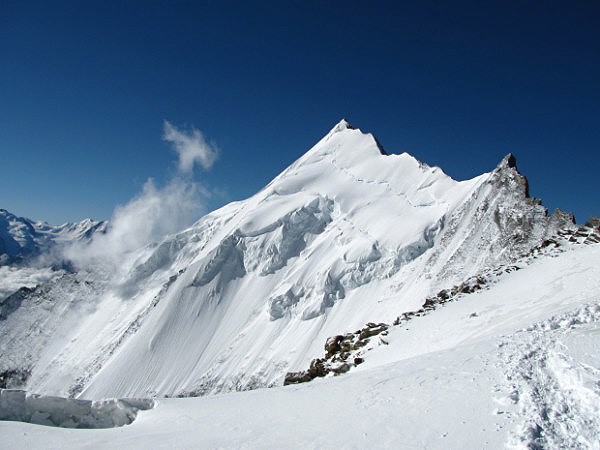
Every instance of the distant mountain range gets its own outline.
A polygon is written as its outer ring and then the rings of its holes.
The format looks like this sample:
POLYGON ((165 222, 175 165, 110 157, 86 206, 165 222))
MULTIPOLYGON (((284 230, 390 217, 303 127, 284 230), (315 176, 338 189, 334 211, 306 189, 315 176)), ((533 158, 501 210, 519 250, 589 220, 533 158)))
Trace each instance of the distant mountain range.
POLYGON ((0 266, 5 265, 29 262, 42 254, 53 251, 62 245, 78 241, 84 242, 90 240, 94 233, 106 231, 107 222, 87 219, 77 223, 68 223, 58 226, 53 226, 43 222, 35 222, 26 218, 18 217, 4 209, 0 209, 0 266))

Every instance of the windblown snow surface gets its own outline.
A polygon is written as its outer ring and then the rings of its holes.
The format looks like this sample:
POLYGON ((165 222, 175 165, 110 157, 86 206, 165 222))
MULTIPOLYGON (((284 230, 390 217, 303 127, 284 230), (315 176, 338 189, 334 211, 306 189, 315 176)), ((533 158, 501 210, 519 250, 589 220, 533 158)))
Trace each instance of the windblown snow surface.
MULTIPOLYGON (((121 257, 119 267, 73 263, 75 270, 30 284, 0 301, 0 375, 5 386, 39 394, 93 400, 112 398, 156 398, 154 410, 140 411, 131 426, 105 430, 66 430, 13 422, 0 423, 0 432, 6 447, 259 447, 360 448, 369 447, 440 448, 563 447, 598 448, 599 422, 598 310, 600 239, 593 227, 579 232, 568 214, 557 211, 549 217, 539 201, 528 196, 527 180, 517 171, 513 155, 506 156, 493 171, 460 183, 408 155, 387 155, 374 138, 342 121, 310 150, 252 198, 228 205, 204 217, 190 228, 121 257), (282 387, 286 373, 306 370, 323 352, 327 337, 355 332, 369 322, 390 324, 384 334, 363 340, 348 374, 319 378, 307 384, 282 387), (427 307, 430 298, 452 291, 452 300, 427 307), (453 289, 469 280, 478 280, 478 291, 453 289)), ((42 398, 34 400, 45 412, 26 410, 36 417, 54 417, 42 398)), ((27 400, 31 394, 10 393, 7 397, 27 400)))

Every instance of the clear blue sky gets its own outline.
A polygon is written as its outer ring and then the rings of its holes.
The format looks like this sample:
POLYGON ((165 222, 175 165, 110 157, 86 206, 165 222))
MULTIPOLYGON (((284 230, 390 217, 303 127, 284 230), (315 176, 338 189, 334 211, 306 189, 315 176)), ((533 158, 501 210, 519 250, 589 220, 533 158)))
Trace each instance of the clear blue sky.
POLYGON ((573 211, 580 223, 600 211, 598 183, 600 159, 600 3, 592 1, 546 2, 376 2, 276 1, 272 2, 190 1, 143 1, 2 1, 0 5, 0 207, 18 214, 55 223, 85 218, 108 219, 114 206, 127 202, 150 176, 163 184, 176 167, 175 154, 161 138, 165 119, 178 126, 193 125, 220 148, 220 157, 209 172, 196 171, 196 178, 214 192, 210 207, 252 195, 311 146, 343 117, 365 131, 373 132, 389 152, 407 151, 430 165, 439 165, 452 177, 463 180, 493 169, 505 154, 513 151, 534 195, 543 199, 545 206, 573 211))

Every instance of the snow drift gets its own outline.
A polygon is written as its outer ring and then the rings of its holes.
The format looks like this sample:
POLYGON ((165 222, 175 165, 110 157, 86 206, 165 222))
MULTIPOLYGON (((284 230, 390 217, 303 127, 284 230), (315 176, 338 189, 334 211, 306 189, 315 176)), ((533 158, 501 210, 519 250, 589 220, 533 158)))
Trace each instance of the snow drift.
POLYGON ((20 390, 8 390, 0 389, 0 420, 17 421, 41 425, 55 426, 65 428, 108 428, 117 427, 129 424, 135 420, 138 411, 150 409, 154 406, 154 401, 147 399, 131 399, 92 401, 43 396, 30 394, 20 390))

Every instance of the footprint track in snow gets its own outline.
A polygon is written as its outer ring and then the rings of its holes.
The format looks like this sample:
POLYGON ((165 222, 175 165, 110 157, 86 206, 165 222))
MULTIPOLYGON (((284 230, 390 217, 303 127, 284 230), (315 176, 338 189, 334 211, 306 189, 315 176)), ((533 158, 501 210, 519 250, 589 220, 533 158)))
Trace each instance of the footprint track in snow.
POLYGON ((506 372, 506 382, 503 388, 506 395, 499 403, 513 403, 518 406, 517 421, 518 425, 511 437, 510 446, 536 449, 549 448, 574 448, 597 449, 600 445, 600 386, 596 383, 594 390, 593 381, 598 379, 599 368, 578 360, 564 352, 567 344, 563 343, 578 329, 583 332, 581 336, 597 344, 600 327, 600 304, 590 304, 558 316, 536 323, 501 342, 499 346, 499 355, 506 372))

